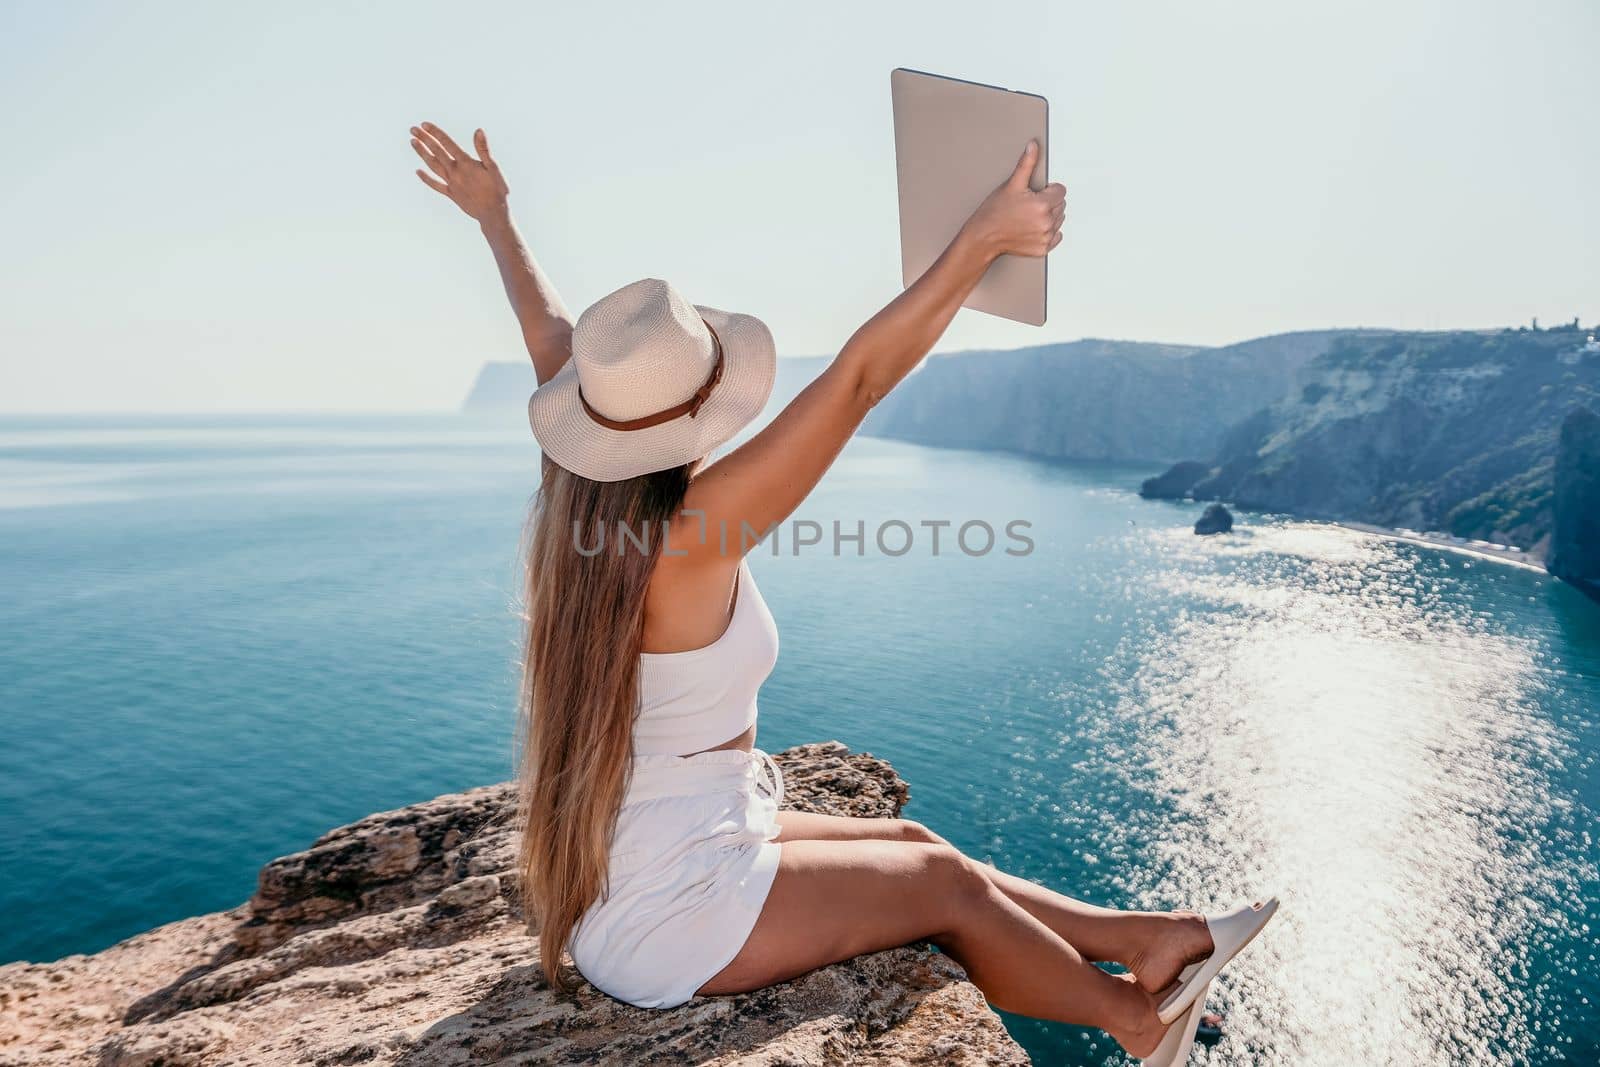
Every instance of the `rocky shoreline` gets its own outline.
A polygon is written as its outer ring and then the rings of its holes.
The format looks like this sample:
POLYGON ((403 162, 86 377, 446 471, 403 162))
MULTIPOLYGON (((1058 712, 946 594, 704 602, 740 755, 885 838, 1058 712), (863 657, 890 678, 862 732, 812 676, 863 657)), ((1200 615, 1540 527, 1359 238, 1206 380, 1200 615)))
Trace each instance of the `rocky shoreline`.
POLYGON ((1336 525, 1389 540, 1409 543, 1443 550, 1543 572, 1547 570, 1542 557, 1535 553, 1513 547, 1454 537, 1445 534, 1399 529, 1358 522, 1337 522, 1336 525))
POLYGON ((1600 600, 1600 416, 1582 406, 1572 408, 1561 422, 1554 450, 1546 501, 1539 506, 1549 513, 1549 527, 1530 549, 1504 543, 1498 530, 1492 540, 1430 529, 1422 532, 1405 526, 1353 520, 1342 515, 1364 512, 1359 506, 1331 510, 1322 503, 1307 508, 1249 498, 1240 489, 1239 465, 1259 464, 1278 444, 1251 455, 1209 462, 1183 461, 1142 482, 1138 493, 1146 499, 1228 501, 1248 510, 1291 513, 1308 521, 1321 521, 1388 539, 1422 545, 1547 572, 1600 600))
MULTIPOLYGON (((753 994, 696 1000, 671 1011, 636 1010, 585 985, 569 998, 549 989, 538 970, 538 942, 525 932, 514 886, 513 787, 502 783, 366 817, 262 868, 256 895, 238 908, 168 924, 91 955, 0 967, 0 1064, 17 1065, 88 1063, 109 1067, 199 1067, 224 1064, 478 1064, 482 1063, 705 1064, 1023 1064, 1029 1061, 955 963, 923 945, 862 957, 753 994)), ((883 761, 828 741, 775 754, 787 781, 787 808, 857 816, 897 816, 909 797, 908 785, 883 761)))

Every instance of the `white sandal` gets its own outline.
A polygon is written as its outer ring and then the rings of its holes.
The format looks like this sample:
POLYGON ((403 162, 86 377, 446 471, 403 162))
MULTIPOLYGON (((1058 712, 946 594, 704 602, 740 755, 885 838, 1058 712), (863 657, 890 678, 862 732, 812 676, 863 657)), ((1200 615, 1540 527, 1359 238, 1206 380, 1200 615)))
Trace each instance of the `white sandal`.
POLYGON ((1270 897, 1263 901, 1240 905, 1227 912, 1204 918, 1214 944, 1213 952, 1203 960, 1185 967, 1178 976, 1177 988, 1158 1006, 1158 1016, 1163 1023, 1170 1023, 1177 1019, 1203 995, 1203 991, 1230 961, 1259 934, 1276 912, 1278 905, 1277 897, 1270 897))
POLYGON ((1144 1067, 1180 1067, 1186 1062, 1195 1040, 1199 1024, 1204 1014, 1204 1004, 1211 984, 1207 981, 1199 987, 1186 1012, 1168 1030, 1162 1042, 1151 1055, 1141 1061, 1144 1067))

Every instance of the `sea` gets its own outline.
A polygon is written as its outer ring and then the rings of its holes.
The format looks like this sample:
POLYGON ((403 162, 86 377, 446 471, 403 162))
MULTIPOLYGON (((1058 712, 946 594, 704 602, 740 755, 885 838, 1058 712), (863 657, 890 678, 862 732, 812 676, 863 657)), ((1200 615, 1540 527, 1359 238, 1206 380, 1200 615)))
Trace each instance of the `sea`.
MULTIPOLYGON (((1195 505, 1141 500, 1134 490, 1156 467, 1059 463, 857 438, 788 528, 750 560, 782 633, 779 666, 761 694, 760 745, 770 750, 830 738, 889 760, 910 785, 912 815, 975 856, 1074 896, 1118 907, 1205 908, 1276 891, 1281 916, 1213 989, 1228 1035, 1195 1055, 1204 1064, 1532 1064, 1600 1062, 1596 812, 1600 810, 1600 605, 1536 570, 1283 516, 1242 514, 1230 535, 1194 536, 1195 505)), ((499 416, 0 417, 0 962, 95 951, 159 923, 240 904, 262 864, 364 814, 507 778, 513 769, 518 546, 539 463, 519 413, 499 416)), ((1040 1065, 1125 1063, 1104 1034, 1007 1016, 1004 1022, 1040 1065)))

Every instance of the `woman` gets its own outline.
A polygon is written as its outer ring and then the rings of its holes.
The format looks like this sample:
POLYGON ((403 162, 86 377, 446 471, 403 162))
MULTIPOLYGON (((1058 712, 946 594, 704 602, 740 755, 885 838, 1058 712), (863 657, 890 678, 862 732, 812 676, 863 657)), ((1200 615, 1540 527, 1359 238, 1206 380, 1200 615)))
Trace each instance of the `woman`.
POLYGON ((781 811, 782 776, 755 743, 757 691, 777 656, 777 630, 742 557, 760 535, 790 515, 822 477, 871 408, 924 357, 998 255, 1043 256, 1060 242, 1066 190, 1029 188, 1038 146, 1028 145, 1010 178, 982 203, 932 268, 851 336, 835 360, 762 431, 714 463, 707 458, 762 410, 775 376, 775 343, 759 319, 691 304, 663 281, 638 281, 600 300, 575 322, 521 240, 507 207, 508 187, 480 129, 471 155, 434 124, 411 128, 421 179, 478 222, 493 252, 540 382, 528 409, 544 458, 528 556, 521 873, 548 978, 564 987, 563 951, 594 985, 620 999, 649 1008, 760 988, 862 953, 927 939, 958 960, 994 1005, 1016 1013, 1103 1028, 1136 1057, 1156 1051, 1174 1018, 1198 1022, 1199 1002, 1224 953, 1218 922, 1192 914, 1121 912, 1084 904, 969 859, 923 825, 907 820, 845 818, 781 811), (1120 962, 1129 973, 1112 976, 1091 961, 1120 962))

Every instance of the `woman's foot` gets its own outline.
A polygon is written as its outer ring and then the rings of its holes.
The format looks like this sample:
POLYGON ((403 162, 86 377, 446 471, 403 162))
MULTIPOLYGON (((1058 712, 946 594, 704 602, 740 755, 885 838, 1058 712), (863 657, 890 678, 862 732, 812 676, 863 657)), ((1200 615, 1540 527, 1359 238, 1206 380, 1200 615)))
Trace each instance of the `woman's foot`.
POLYGON ((1215 948, 1205 920, 1201 915, 1190 912, 1173 912, 1166 914, 1147 944, 1138 950, 1126 965, 1144 991, 1153 994, 1166 989, 1176 981, 1183 968, 1210 955, 1215 948))
POLYGON ((1157 998, 1143 989, 1132 973, 1113 976, 1128 984, 1135 997, 1128 998, 1128 1014, 1120 1025, 1106 1027, 1106 1031, 1130 1057, 1140 1060, 1146 1058, 1158 1049, 1171 1026, 1160 1022, 1157 1012, 1157 998))

